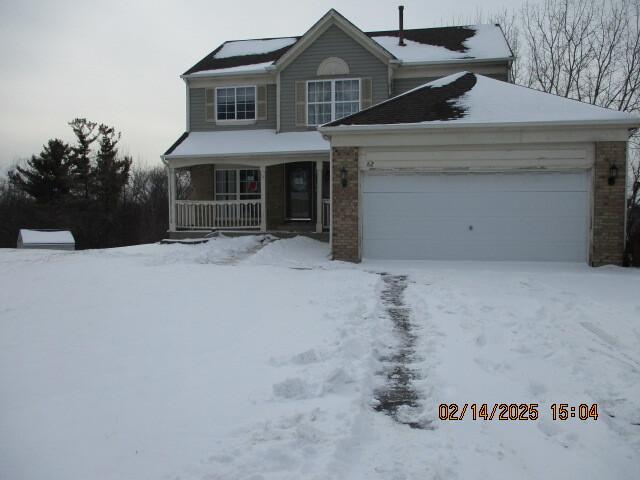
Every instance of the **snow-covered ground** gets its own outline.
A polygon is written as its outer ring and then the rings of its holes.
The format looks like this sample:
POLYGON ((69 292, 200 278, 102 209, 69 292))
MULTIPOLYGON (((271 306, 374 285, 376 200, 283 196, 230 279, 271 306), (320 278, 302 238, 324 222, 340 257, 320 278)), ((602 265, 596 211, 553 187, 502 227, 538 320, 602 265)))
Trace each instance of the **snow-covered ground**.
POLYGON ((247 237, 216 239, 201 245, 156 245, 78 252, 0 250, 0 479, 6 479, 337 479, 437 479, 638 478, 640 463, 640 271, 561 264, 368 262, 356 266, 327 260, 328 246, 305 238, 270 241, 247 237), (417 356, 410 365, 417 374, 412 384, 420 399, 418 407, 407 414, 429 428, 413 429, 376 410, 375 389, 384 385, 382 357, 398 346, 397 334, 380 298, 384 287, 381 272, 407 276, 401 300, 409 312, 417 356), (440 421, 437 406, 444 403, 540 403, 540 418, 535 421, 440 421), (552 421, 550 403, 599 404, 598 420, 552 421))

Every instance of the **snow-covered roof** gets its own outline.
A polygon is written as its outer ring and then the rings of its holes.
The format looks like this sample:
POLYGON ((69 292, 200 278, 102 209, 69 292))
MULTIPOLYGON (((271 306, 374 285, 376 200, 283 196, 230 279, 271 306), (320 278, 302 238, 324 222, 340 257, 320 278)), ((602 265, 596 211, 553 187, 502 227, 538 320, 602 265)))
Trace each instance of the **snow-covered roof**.
MULTIPOLYGON (((404 30, 405 46, 399 46, 398 30, 362 32, 402 63, 428 63, 451 62, 463 60, 481 60, 500 59, 505 60, 511 58, 512 54, 501 29, 498 25, 479 25, 410 29, 404 30)), ((221 45, 188 70, 184 75, 221 75, 239 73, 264 73, 271 67, 293 46, 303 37, 281 37, 277 38, 227 41, 221 45)))
POLYGON ((189 74, 194 77, 201 76, 206 76, 214 74, 219 75, 245 73, 265 73, 273 64, 272 60, 268 62, 263 62, 254 64, 240 65, 230 67, 199 71, 189 74))
POLYGON ((336 127, 346 128, 359 126, 392 125, 433 125, 444 124, 449 125, 543 123, 618 123, 640 126, 640 117, 627 113, 600 107, 472 73, 461 72, 425 84, 360 112, 327 124, 321 128, 336 127))
POLYGON ((279 50, 292 45, 297 41, 297 37, 283 37, 281 38, 245 40, 238 40, 225 42, 216 52, 213 56, 217 59, 239 56, 263 54, 279 50))
POLYGON ((210 132, 191 132, 185 135, 164 154, 166 158, 181 157, 220 156, 266 154, 305 153, 329 153, 329 144, 317 131, 277 133, 273 130, 267 129, 255 129, 253 130, 245 130, 210 132))
POLYGON ((396 31, 393 35, 385 34, 369 33, 372 39, 404 63, 426 63, 470 59, 483 60, 511 58, 512 54, 501 29, 498 25, 475 25, 464 27, 448 27, 428 29, 407 30, 405 34, 404 46, 400 46, 396 31))
POLYGON ((74 237, 70 231, 46 231, 40 230, 20 229, 20 236, 24 244, 64 244, 75 243, 74 237))

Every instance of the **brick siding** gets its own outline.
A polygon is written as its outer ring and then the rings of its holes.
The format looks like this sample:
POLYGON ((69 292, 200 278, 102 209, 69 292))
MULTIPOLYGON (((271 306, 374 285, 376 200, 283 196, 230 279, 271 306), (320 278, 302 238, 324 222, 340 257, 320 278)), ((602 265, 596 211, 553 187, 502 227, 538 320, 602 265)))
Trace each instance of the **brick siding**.
POLYGON ((332 185, 332 209, 333 213, 332 226, 332 259, 339 260, 357 262, 361 261, 360 250, 358 212, 359 188, 358 149, 350 147, 346 148, 333 147, 332 152, 333 169, 331 181, 332 185), (344 188, 341 182, 341 170, 346 168, 348 183, 344 188))
POLYGON ((591 266, 598 266, 608 264, 621 265, 623 261, 624 246, 626 187, 627 157, 627 142, 620 141, 612 142, 596 142, 593 197, 593 210, 592 239, 590 260, 591 266), (612 187, 608 183, 610 167, 614 162, 618 169, 618 177, 612 187))

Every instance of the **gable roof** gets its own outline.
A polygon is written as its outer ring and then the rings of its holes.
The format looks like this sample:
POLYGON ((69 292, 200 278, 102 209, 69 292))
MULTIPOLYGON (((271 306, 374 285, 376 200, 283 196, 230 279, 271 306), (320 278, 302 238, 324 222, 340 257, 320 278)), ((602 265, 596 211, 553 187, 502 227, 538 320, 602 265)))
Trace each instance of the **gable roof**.
POLYGON ((368 50, 382 61, 386 61, 395 58, 390 52, 373 40, 365 33, 334 9, 331 9, 301 36, 293 47, 283 54, 275 63, 282 67, 286 66, 290 63, 332 25, 335 25, 341 29, 355 41, 368 50))
POLYGON ((296 51, 302 51, 326 25, 332 22, 340 26, 360 42, 381 58, 385 57, 404 63, 432 63, 453 62, 465 60, 510 60, 513 56, 499 25, 480 25, 411 29, 404 30, 406 46, 398 46, 398 30, 363 32, 338 12, 331 9, 302 36, 226 41, 183 74, 185 76, 237 74, 238 73, 264 73, 274 68, 275 64, 282 65, 295 56, 296 51))
POLYGON ((465 126, 533 123, 596 124, 616 124, 640 127, 640 117, 627 113, 600 107, 472 73, 462 72, 433 81, 354 114, 321 126, 320 131, 339 129, 355 129, 359 127, 402 126, 465 126))

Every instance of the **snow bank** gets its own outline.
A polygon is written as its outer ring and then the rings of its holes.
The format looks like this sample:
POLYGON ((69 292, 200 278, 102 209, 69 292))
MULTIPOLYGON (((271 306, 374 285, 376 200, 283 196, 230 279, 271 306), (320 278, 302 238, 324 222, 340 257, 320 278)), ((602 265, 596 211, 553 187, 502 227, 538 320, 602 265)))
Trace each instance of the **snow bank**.
POLYGON ((277 264, 281 266, 305 268, 321 267, 330 268, 334 268, 336 264, 329 261, 329 247, 327 243, 318 241, 307 237, 298 236, 284 241, 282 240, 276 241, 269 244, 252 256, 246 259, 244 263, 248 265, 272 265, 277 264))

